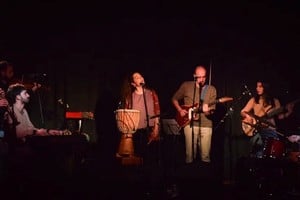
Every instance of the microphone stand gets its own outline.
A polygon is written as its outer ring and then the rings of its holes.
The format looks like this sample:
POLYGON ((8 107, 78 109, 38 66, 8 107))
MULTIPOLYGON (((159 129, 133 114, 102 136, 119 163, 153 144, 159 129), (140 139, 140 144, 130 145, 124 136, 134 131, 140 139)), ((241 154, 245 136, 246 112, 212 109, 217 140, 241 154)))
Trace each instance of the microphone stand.
POLYGON ((214 131, 215 130, 217 130, 220 126, 221 124, 225 122, 226 118, 231 115, 234 111, 234 106, 236 106, 243 97, 247 94, 251 95, 250 94, 250 93, 246 91, 244 91, 232 104, 227 111, 223 117, 215 127, 214 131))
MULTIPOLYGON (((223 117, 214 129, 215 132, 218 128, 219 128, 221 124, 223 124, 228 116, 231 116, 234 111, 234 108, 247 93, 250 97, 251 95, 251 94, 246 88, 246 91, 243 91, 241 95, 236 99, 235 100, 229 108, 223 117)), ((228 137, 228 144, 229 150, 228 148, 229 154, 229 178, 232 178, 232 162, 233 164, 232 155, 232 142, 230 137, 228 137)), ((230 122, 229 132, 233 131, 232 130, 232 126, 230 122)))
POLYGON ((204 106, 202 104, 201 95, 203 86, 200 84, 199 85, 199 105, 198 103, 199 108, 197 112, 198 112, 199 120, 198 118, 199 124, 199 135, 198 140, 199 138, 199 142, 201 145, 201 115, 202 109, 200 109, 200 106, 204 106))
POLYGON ((45 127, 45 123, 43 110, 42 105, 40 94, 38 90, 36 91, 37 93, 39 105, 40 115, 41 119, 42 127, 45 127))
POLYGON ((149 117, 147 105, 147 102, 145 94, 145 89, 144 85, 142 86, 143 90, 143 96, 145 109, 146 115, 147 128, 146 126, 147 130, 148 132, 150 128, 149 121, 149 117))
MULTIPOLYGON (((145 92, 145 85, 142 85, 143 93, 144 104, 145 108, 146 118, 147 127, 146 125, 146 137, 145 135, 141 135, 140 139, 141 145, 145 145, 144 144, 143 142, 147 140, 148 133, 149 135, 150 133, 149 117, 149 115, 148 110, 146 97, 145 92)), ((149 156, 148 153, 149 155, 149 148, 145 147, 141 147, 146 149, 143 150, 144 156, 146 155, 149 156)), ((148 140, 147 142, 145 142, 147 145, 148 140)))
MULTIPOLYGON (((192 159, 194 162, 194 154, 195 156, 194 147, 194 112, 192 109, 191 121, 190 126, 192 129, 192 159)), ((194 84, 193 97, 192 106, 193 108, 195 103, 196 89, 196 82, 197 78, 195 77, 194 77, 194 84)))

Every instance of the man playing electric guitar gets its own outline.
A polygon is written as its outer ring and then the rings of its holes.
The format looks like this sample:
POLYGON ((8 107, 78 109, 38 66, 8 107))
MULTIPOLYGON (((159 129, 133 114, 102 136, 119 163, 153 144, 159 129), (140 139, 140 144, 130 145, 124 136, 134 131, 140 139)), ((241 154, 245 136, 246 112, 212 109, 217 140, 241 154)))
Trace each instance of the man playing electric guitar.
POLYGON ((194 73, 194 81, 184 81, 175 93, 172 98, 172 103, 175 108, 178 112, 178 116, 185 117, 183 116, 188 116, 190 110, 186 110, 185 107, 180 105, 179 101, 183 101, 183 105, 191 106, 197 104, 200 104, 200 108, 202 112, 199 113, 199 117, 192 118, 191 123, 184 123, 182 124, 184 131, 185 139, 186 155, 185 159, 186 163, 192 163, 196 156, 197 144, 198 146, 199 154, 203 162, 210 163, 210 156, 211 144, 213 121, 207 117, 211 115, 213 110, 215 110, 215 105, 209 106, 209 103, 216 101, 217 94, 215 86, 205 84, 206 80, 206 71, 205 67, 201 66, 196 66, 194 73))

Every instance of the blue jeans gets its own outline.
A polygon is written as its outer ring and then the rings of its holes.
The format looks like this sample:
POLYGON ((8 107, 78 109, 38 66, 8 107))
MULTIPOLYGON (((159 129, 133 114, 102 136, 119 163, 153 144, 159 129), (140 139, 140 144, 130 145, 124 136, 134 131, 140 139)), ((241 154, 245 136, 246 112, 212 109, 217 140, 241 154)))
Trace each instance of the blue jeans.
POLYGON ((250 140, 251 147, 252 151, 251 154, 255 156, 257 158, 262 158, 264 155, 264 149, 268 139, 279 139, 278 135, 277 135, 275 130, 271 129, 265 129, 258 131, 250 140))

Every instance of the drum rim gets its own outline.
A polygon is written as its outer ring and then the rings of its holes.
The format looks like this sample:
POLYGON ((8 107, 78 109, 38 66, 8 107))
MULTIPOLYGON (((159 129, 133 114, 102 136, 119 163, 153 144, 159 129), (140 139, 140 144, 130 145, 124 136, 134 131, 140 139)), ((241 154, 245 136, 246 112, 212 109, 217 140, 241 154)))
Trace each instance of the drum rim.
POLYGON ((133 109, 118 109, 114 112, 122 112, 120 111, 125 112, 141 112, 139 110, 133 109))

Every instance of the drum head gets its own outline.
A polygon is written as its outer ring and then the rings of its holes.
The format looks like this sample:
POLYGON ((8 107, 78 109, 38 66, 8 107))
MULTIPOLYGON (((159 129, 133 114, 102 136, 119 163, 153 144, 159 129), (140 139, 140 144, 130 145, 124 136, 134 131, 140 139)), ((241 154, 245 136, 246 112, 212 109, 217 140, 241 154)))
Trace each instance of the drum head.
POLYGON ((131 109, 118 109, 114 112, 116 113, 123 112, 128 112, 133 113, 131 112, 136 113, 140 113, 140 111, 139 110, 131 109))
POLYGON ((140 112, 139 110, 127 109, 119 109, 115 111, 116 117, 117 126, 120 132, 124 133, 125 134, 129 133, 131 134, 135 132, 136 132, 139 122, 140 116, 140 112))

